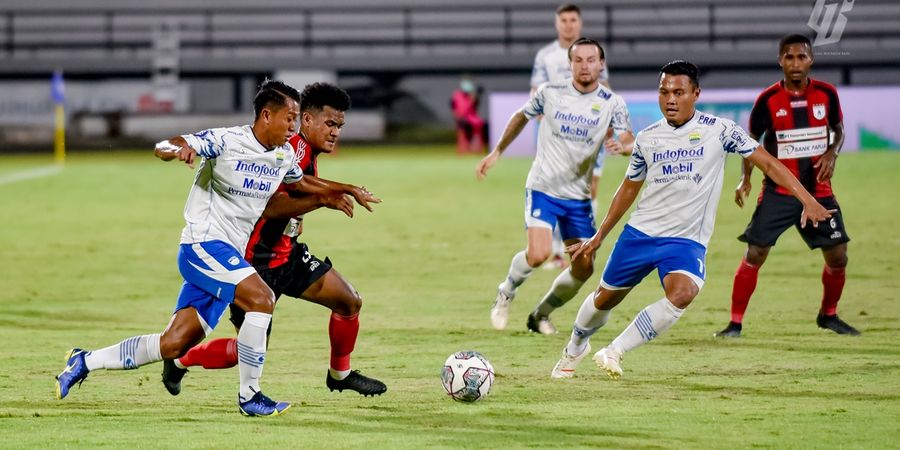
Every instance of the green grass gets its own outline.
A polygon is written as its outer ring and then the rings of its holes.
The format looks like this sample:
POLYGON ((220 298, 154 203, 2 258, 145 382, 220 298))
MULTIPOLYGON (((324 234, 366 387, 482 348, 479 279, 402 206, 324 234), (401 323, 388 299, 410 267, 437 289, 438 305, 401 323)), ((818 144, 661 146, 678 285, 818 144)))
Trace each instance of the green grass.
MULTIPOLYGON (((851 238, 848 280, 839 312, 864 335, 852 339, 817 330, 814 321, 821 293, 821 255, 808 251, 795 231, 786 232, 764 267, 739 340, 714 340, 710 335, 727 323, 732 275, 744 248, 737 240, 753 209, 739 210, 732 202, 738 161, 730 161, 715 234, 710 245, 707 285, 678 324, 657 340, 625 356, 623 380, 611 382, 586 360, 574 379, 560 382, 548 379, 582 298, 596 283, 613 241, 599 251, 597 272, 577 298, 553 315, 562 333, 548 338, 523 332, 525 316, 552 281, 553 271, 537 270, 513 303, 510 331, 491 330, 487 311, 513 254, 525 245, 522 221, 523 185, 530 161, 505 158, 482 184, 473 179, 474 158, 456 158, 451 148, 355 148, 347 144, 340 155, 320 160, 322 176, 364 184, 385 200, 372 215, 359 210, 352 221, 331 210, 308 215, 304 238, 319 257, 328 256, 364 296, 361 334, 354 356, 354 366, 387 382, 390 391, 378 399, 328 391, 323 384, 328 359, 327 310, 292 298, 279 303, 263 384, 268 395, 296 404, 287 416, 271 419, 243 419, 236 409, 237 371, 190 371, 180 397, 170 397, 159 383, 159 364, 131 371, 95 372, 64 401, 55 401, 53 376, 63 368, 63 356, 70 347, 100 348, 136 334, 161 331, 168 320, 181 282, 175 263, 183 203, 193 175, 186 167, 155 161, 149 153, 72 154, 63 173, 0 186, 2 269, 0 331, 0 447, 35 447, 304 448, 578 448, 883 448, 900 443, 900 294, 900 240, 896 231, 900 216, 892 196, 900 191, 895 173, 900 153, 846 154, 839 159, 835 183, 851 238), (492 395, 483 402, 459 405, 444 396, 438 372, 450 352, 477 349, 490 359, 498 374, 492 395)), ((597 349, 618 334, 641 308, 663 295, 654 273, 615 311, 609 324, 593 338, 597 349)), ((602 184, 602 205, 608 204, 626 161, 612 158, 602 184)), ((2 158, 3 171, 44 164, 35 157, 2 158)), ((225 321, 213 336, 234 334, 225 321)))

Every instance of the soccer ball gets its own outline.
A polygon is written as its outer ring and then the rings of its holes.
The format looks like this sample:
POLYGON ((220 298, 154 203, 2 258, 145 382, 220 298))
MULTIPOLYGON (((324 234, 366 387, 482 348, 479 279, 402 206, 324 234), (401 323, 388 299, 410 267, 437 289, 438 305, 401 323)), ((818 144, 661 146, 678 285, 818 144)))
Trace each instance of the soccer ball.
POLYGON ((494 370, 489 361, 480 353, 473 351, 462 351, 450 355, 442 369, 441 376, 442 384, 447 394, 455 400, 465 402, 475 402, 485 397, 490 393, 494 379, 494 370))

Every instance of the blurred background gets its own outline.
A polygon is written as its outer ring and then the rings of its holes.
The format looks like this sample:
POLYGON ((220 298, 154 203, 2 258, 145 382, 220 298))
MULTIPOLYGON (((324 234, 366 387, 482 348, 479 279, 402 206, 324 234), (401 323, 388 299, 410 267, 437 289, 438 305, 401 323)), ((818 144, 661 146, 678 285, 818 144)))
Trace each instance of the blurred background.
MULTIPOLYGON (((62 105, 68 149, 133 148, 185 131, 250 122, 252 97, 262 79, 277 77, 299 88, 312 81, 331 81, 350 91, 353 103, 343 141, 454 143, 455 133, 450 98, 465 74, 479 90, 478 112, 489 123, 489 142, 494 142, 509 116, 526 99, 535 51, 555 39, 555 2, 531 0, 478 1, 410 0, 258 0, 251 2, 232 0, 77 0, 0 0, 0 153, 51 151, 57 103, 62 105)), ((605 44, 612 88, 626 96, 636 130, 659 118, 654 93, 659 66, 672 59, 688 59, 701 66, 704 109, 745 122, 757 93, 782 77, 776 62, 778 38, 790 32, 817 36, 810 24, 816 1, 736 0, 611 0, 574 2, 583 10, 584 34, 605 44)), ((847 11, 830 16, 836 26, 842 14, 848 22, 836 42, 815 46, 816 60, 812 76, 839 85, 848 135, 846 150, 900 148, 900 136, 887 106, 900 100, 900 3, 895 0, 819 0, 823 7, 847 11)), ((533 152, 533 139, 521 139, 510 154, 533 152)))

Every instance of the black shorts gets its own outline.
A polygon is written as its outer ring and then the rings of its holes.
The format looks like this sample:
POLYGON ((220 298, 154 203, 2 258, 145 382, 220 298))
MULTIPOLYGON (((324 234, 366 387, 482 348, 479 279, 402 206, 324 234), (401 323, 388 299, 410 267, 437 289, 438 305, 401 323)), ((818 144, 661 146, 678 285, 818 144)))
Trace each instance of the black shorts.
POLYGON ((845 229, 841 211, 834 196, 815 199, 828 210, 837 209, 830 219, 819 223, 817 228, 808 223, 805 228, 800 228, 800 219, 803 208, 799 200, 792 196, 780 194, 770 191, 765 191, 753 214, 751 220, 743 234, 737 238, 741 241, 759 247, 773 247, 781 234, 791 226, 795 226, 803 239, 810 249, 826 248, 845 243, 851 241, 845 229))
MULTIPOLYGON (((298 298, 313 284, 326 274, 333 267, 330 259, 326 257, 324 261, 311 254, 306 244, 298 243, 292 251, 286 263, 274 268, 262 267, 255 267, 262 280, 273 290, 276 300, 282 295, 298 298)), ((230 307, 230 320, 238 329, 243 322, 245 313, 241 308, 232 303, 230 307)), ((271 333, 271 323, 269 330, 271 333)))

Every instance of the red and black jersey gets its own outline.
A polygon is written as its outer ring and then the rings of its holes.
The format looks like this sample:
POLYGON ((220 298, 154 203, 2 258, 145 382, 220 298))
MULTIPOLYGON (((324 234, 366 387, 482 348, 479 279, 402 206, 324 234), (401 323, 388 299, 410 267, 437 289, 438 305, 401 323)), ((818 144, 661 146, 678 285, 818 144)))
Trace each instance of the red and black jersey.
MULTIPOLYGON (((274 268, 286 263, 296 243, 296 239, 302 228, 302 216, 290 219, 266 219, 261 217, 256 224, 248 242, 244 258, 255 267, 263 267, 274 268)), ((298 133, 291 138, 289 142, 297 155, 298 164, 305 175, 317 176, 317 168, 316 159, 318 155, 298 133)), ((286 191, 285 185, 281 183, 276 192, 282 192, 286 191)))
MULTIPOLYGON (((774 84, 762 92, 757 99, 752 110, 750 120, 750 133, 758 138, 764 134, 763 146, 771 154, 782 162, 810 193, 817 197, 833 196, 830 180, 817 183, 814 165, 827 148, 831 129, 842 122, 842 113, 837 92, 833 85, 818 80, 810 79, 807 87, 802 94, 796 95, 785 89, 783 80, 774 84)), ((790 192, 775 183, 767 176, 764 182, 765 189, 790 196, 790 192)))

